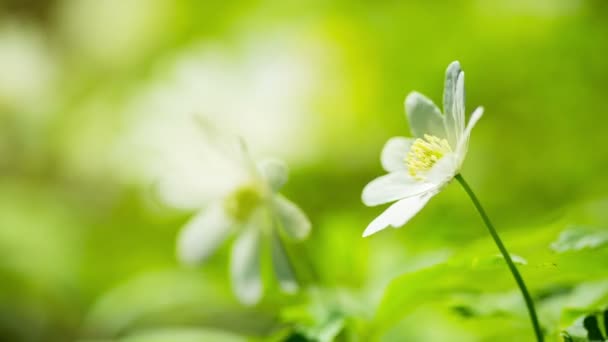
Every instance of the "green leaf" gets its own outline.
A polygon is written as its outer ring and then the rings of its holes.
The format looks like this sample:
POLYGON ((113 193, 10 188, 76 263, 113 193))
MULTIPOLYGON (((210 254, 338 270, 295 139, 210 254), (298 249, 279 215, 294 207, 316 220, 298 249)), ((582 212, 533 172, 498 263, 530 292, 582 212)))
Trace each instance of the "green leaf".
POLYGON ((561 327, 565 328, 574 325, 583 318, 591 313, 605 310, 608 306, 608 280, 602 280, 604 281, 592 282, 583 284, 577 287, 563 299, 563 309, 560 322, 561 327))
MULTIPOLYGON (((488 305, 487 299, 500 300, 500 295, 518 290, 512 276, 501 257, 497 257, 496 250, 490 239, 484 238, 467 244, 467 248, 452 256, 447 263, 434 266, 415 272, 403 274, 392 281, 386 290, 372 323, 373 334, 379 335, 421 306, 439 305, 447 307, 467 295, 471 303, 465 307, 475 314, 496 314, 496 310, 483 311, 482 305, 488 305)), ((563 222, 545 226, 525 228, 525 239, 520 234, 524 229, 503 234, 503 239, 510 251, 518 253, 512 255, 519 263, 518 268, 535 300, 538 309, 547 304, 547 308, 541 316, 541 322, 554 335, 564 323, 559 324, 561 311, 568 307, 587 307, 582 299, 573 297, 569 302, 555 290, 563 287, 567 291, 583 283, 591 283, 606 280, 607 276, 605 271, 608 258, 608 248, 600 244, 596 244, 596 248, 585 248, 556 254, 550 246, 556 240, 563 228, 563 222)), ((507 314, 517 316, 524 325, 528 318, 521 298, 518 304, 508 306, 507 314)), ((603 303, 601 286, 597 284, 598 288, 594 303, 603 303)))
POLYGON ((392 282, 387 289, 375 317, 374 333, 378 333, 396 323, 405 316, 423 305, 437 302, 457 293, 481 293, 490 287, 495 291, 504 291, 509 290, 511 286, 505 276, 496 271, 501 266, 486 266, 478 267, 469 265, 461 264, 443 264, 435 266, 416 272, 403 275, 392 282), (490 286, 489 278, 494 280, 490 286))
MULTIPOLYGON (((479 258, 474 260, 474 263, 488 266, 489 265, 506 265, 505 259, 502 254, 497 254, 487 257, 479 258)), ((514 264, 518 265, 523 266, 527 265, 528 263, 526 259, 518 255, 510 254, 510 256, 514 264)))
POLYGON ((199 328, 169 328, 167 329, 157 329, 143 332, 139 332, 118 340, 117 342, 164 342, 168 341, 175 342, 198 342, 202 341, 235 342, 243 342, 248 340, 244 337, 225 332, 199 328))
POLYGON ((84 337, 90 334, 101 337, 129 336, 143 327, 163 326, 168 322, 183 326, 204 326, 215 331, 228 331, 249 336, 264 336, 277 327, 274 317, 262 311, 244 309, 233 297, 228 287, 218 282, 209 274, 196 272, 192 270, 171 270, 149 272, 127 280, 119 286, 112 288, 100 296, 86 316, 82 329, 84 337))
POLYGON ((562 232, 557 240, 551 244, 551 248, 555 251, 561 253, 571 251, 576 251, 588 248, 598 248, 608 243, 608 230, 601 230, 582 227, 573 227, 575 228, 570 228, 562 232))

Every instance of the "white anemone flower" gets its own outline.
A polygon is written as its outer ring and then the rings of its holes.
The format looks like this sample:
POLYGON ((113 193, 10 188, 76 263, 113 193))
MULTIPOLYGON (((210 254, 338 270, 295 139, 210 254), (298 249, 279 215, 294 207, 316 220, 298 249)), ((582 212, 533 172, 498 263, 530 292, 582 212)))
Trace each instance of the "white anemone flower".
MULTIPOLYGON (((182 229, 177 240, 177 252, 179 260, 184 264, 191 265, 199 264, 211 255, 230 235, 237 235, 231 250, 230 272, 234 293, 243 304, 250 305, 256 304, 261 299, 263 292, 263 284, 261 272, 262 246, 269 244, 271 248, 272 263, 276 279, 284 292, 293 293, 298 290, 298 284, 281 239, 281 234, 295 240, 306 239, 311 229, 311 225, 307 217, 299 207, 278 193, 287 180, 287 167, 279 160, 267 160, 257 163, 252 160, 242 144, 224 144, 217 141, 210 141, 216 145, 219 153, 233 169, 231 174, 226 173, 216 176, 216 186, 207 188, 203 187, 195 190, 205 192, 200 197, 206 197, 204 206, 182 229)), ((214 180, 205 180, 204 184, 212 184, 214 180)))
POLYGON ((459 172, 466 155, 471 131, 484 112, 481 106, 472 113, 469 121, 465 128, 465 112, 464 73, 461 69, 459 62, 455 61, 447 67, 443 99, 444 115, 430 99, 417 92, 412 92, 405 98, 405 109, 414 138, 393 137, 386 143, 381 154, 382 167, 389 173, 370 182, 363 190, 362 199, 365 205, 372 206, 395 202, 379 216, 369 224, 362 236, 366 237, 390 226, 396 228, 403 226, 423 208, 433 196, 440 192, 459 172))

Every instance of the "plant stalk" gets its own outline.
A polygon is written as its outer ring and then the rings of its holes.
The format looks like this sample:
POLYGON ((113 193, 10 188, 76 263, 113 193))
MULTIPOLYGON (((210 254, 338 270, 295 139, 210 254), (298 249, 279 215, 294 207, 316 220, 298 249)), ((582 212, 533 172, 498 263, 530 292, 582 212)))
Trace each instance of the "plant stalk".
POLYGON ((543 342, 544 338, 538 319, 533 301, 529 293, 524 281, 505 246, 491 222, 489 218, 478 199, 468 184, 459 173, 455 177, 459 182, 472 201, 488 229, 493 239, 505 260, 523 295, 536 336, 538 342, 543 342))

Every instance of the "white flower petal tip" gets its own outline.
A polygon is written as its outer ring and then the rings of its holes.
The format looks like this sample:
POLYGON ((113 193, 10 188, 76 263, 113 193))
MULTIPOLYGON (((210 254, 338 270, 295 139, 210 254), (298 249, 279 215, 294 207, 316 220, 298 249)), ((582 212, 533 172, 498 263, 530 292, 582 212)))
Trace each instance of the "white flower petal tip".
POLYGON ((295 294, 299 289, 299 287, 287 254, 280 238, 277 234, 274 233, 272 247, 272 262, 276 277, 279 283, 279 285, 282 291, 288 294, 295 294))
POLYGON ((436 193, 436 191, 430 191, 419 196, 410 197, 399 201, 393 204, 374 220, 370 223, 363 233, 363 237, 367 237, 380 231, 390 226, 396 228, 398 228, 404 225, 418 213, 436 193))
POLYGON ((467 125, 462 135, 462 138, 459 143, 457 147, 457 153, 459 154, 460 162, 461 164, 466 155, 469 141, 472 130, 483 115, 485 109, 481 106, 476 108, 476 109, 471 115, 467 125))
POLYGON ((381 230, 382 230, 387 227, 385 227, 377 230, 372 231, 368 225, 368 228, 366 228, 362 235, 363 238, 369 237, 370 236, 381 230))
POLYGON ((282 291, 288 294, 296 294, 299 290, 299 286, 294 282, 287 283, 283 282, 282 284, 281 282, 281 287, 282 291))
POLYGON ((286 164, 282 161, 277 159, 268 159, 261 161, 258 165, 259 170, 263 177, 269 184, 273 191, 277 192, 287 183, 288 177, 288 168, 286 164))
POLYGON ((480 106, 475 109, 475 110, 471 115, 470 120, 469 118, 469 123, 474 122, 474 123, 478 121, 483 115, 485 110, 483 106, 480 106))
POLYGON ((464 105, 464 74, 458 61, 455 61, 450 64, 446 70, 443 97, 443 101, 444 121, 448 140, 452 146, 457 146, 459 140, 464 129, 464 114, 465 110, 464 105))
POLYGON ((250 286, 250 287, 237 290, 237 296, 240 303, 246 306, 255 306, 261 300, 263 289, 261 285, 257 285, 255 286, 250 286))
POLYGON ((261 255, 260 247, 261 241, 260 233, 255 226, 249 226, 239 237, 232 247, 232 255, 230 267, 233 289, 237 297, 242 304, 250 306, 257 304, 262 297, 263 289, 261 274, 260 253, 261 255))
POLYGON ((274 205, 280 226, 289 238, 296 240, 304 240, 309 236, 312 228, 312 224, 306 215, 297 205, 280 195, 278 195, 275 199, 274 205))
POLYGON ((446 70, 446 75, 458 75, 462 70, 460 63, 457 59, 449 64, 446 70))
POLYGON ((438 113, 440 114, 439 110, 433 102, 428 98, 424 95, 416 91, 411 91, 406 97, 404 103, 405 109, 409 116, 415 112, 423 110, 428 111, 432 111, 436 108, 438 113))
POLYGON ((406 96, 404 104, 406 109, 411 108, 417 105, 418 102, 424 100, 426 97, 420 93, 416 91, 412 91, 406 96))

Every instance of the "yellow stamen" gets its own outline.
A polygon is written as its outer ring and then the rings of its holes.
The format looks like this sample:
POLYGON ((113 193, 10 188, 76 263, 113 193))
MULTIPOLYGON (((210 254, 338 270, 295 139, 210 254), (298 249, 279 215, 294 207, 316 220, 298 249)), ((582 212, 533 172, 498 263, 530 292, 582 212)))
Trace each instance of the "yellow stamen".
POLYGON ((415 178, 421 180, 426 178, 420 174, 430 170, 436 162, 442 158, 446 154, 452 151, 450 146, 446 139, 442 139, 438 137, 426 134, 422 137, 415 140, 405 160, 410 175, 415 178))

